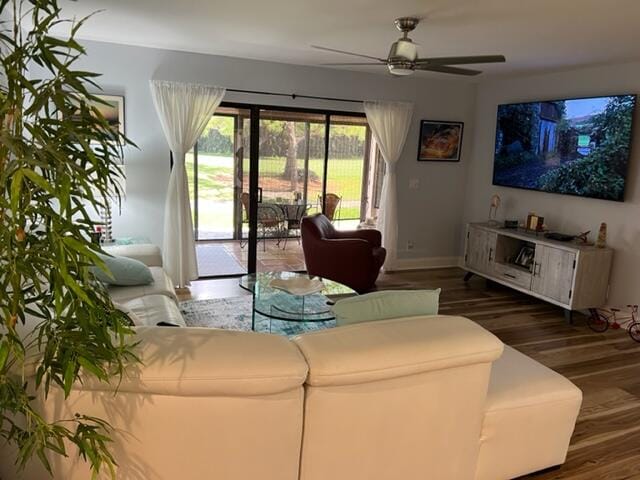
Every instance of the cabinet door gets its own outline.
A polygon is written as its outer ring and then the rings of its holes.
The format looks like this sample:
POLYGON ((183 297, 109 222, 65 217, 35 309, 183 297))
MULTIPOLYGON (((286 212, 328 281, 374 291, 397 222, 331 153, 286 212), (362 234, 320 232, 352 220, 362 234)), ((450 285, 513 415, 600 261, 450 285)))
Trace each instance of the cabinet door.
POLYGON ((576 258, 575 253, 560 249, 541 245, 537 245, 534 263, 532 289, 535 292, 546 297, 551 298, 565 304, 569 304, 570 300, 574 273, 574 262, 576 258))
POLYGON ((483 229, 473 227, 469 227, 467 235, 467 243, 465 255, 465 265, 478 272, 491 273, 495 253, 495 249, 497 234, 483 229))

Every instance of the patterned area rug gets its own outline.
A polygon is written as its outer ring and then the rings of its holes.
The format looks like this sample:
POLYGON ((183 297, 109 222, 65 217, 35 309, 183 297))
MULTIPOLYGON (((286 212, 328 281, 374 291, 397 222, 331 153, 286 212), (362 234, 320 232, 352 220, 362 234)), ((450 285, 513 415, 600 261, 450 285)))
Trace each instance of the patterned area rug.
MULTIPOLYGON (((245 296, 202 300, 191 300, 180 303, 180 309, 188 327, 203 327, 245 331, 250 331, 252 319, 252 298, 249 294, 245 296)), ((306 332, 335 327, 335 321, 315 322, 299 322, 271 319, 256 312, 256 331, 260 332, 291 336, 306 332)))

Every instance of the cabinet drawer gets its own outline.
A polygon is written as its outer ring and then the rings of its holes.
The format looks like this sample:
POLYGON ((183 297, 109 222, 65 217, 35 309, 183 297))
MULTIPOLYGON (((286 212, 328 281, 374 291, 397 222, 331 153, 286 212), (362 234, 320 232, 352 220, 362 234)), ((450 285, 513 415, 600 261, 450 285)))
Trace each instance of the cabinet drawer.
POLYGON ((494 275, 497 277, 502 279, 507 282, 529 289, 531 288, 532 274, 529 272, 503 264, 495 263, 494 266, 494 275))

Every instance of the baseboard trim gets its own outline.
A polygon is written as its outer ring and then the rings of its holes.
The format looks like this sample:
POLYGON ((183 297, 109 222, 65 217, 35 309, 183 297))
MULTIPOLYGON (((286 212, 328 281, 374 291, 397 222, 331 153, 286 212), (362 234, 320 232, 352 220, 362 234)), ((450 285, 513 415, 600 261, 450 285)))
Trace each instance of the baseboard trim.
POLYGON ((461 257, 455 256, 449 257, 433 257, 409 259, 398 259, 395 263, 392 268, 385 268, 385 272, 392 272, 414 270, 422 270, 455 267, 459 267, 462 261, 461 257))

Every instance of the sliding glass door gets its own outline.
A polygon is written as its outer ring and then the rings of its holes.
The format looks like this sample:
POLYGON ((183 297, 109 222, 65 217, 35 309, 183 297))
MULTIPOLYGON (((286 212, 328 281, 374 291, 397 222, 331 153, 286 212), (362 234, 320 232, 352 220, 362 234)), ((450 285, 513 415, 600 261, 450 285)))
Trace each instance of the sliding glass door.
POLYGON ((370 195, 375 192, 376 173, 375 150, 371 143, 371 134, 364 115, 325 111, 224 104, 212 118, 199 141, 187 158, 187 167, 198 249, 200 275, 205 277, 231 275, 257 271, 305 271, 304 257, 300 242, 300 225, 303 216, 323 212, 338 229, 353 229, 375 210, 370 195))
POLYGON ((248 235, 249 177, 250 109, 221 107, 211 119, 192 151, 187 154, 186 163, 200 277, 236 275, 246 273, 248 265, 247 244, 236 241, 248 235))

